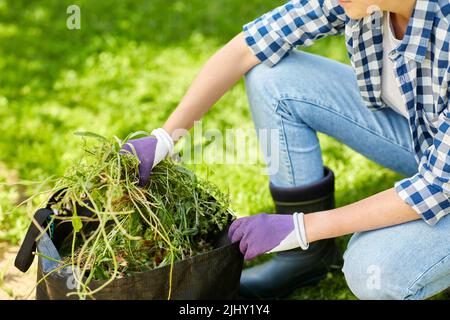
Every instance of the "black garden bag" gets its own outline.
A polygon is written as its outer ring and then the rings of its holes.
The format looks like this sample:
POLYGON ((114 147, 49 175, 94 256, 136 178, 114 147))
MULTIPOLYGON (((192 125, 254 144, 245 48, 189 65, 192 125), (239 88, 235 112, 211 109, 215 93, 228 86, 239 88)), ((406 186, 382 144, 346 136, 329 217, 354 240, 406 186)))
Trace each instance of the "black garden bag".
MULTIPOLYGON (((243 257, 239 250, 237 243, 231 244, 224 230, 214 241, 214 250, 177 262, 173 264, 170 298, 187 300, 206 299, 237 299, 239 290, 239 282, 243 264, 243 257)), ((52 212, 49 206, 57 200, 58 193, 52 197, 46 208, 39 209, 34 216, 34 221, 30 226, 15 260, 15 266, 23 272, 27 271, 32 264, 36 250, 41 254, 38 259, 38 268, 36 294, 36 300, 55 300, 78 299, 77 295, 68 295, 68 293, 75 292, 77 282, 70 267, 61 268, 56 261, 60 260, 58 249, 62 242, 71 231, 72 227, 70 222, 55 227, 51 238, 48 233, 42 234, 42 228, 45 228, 52 212)), ((155 299, 160 300, 169 298, 170 265, 116 279, 93 296, 93 298, 101 300, 142 300, 155 299)), ((104 281, 91 281, 90 286, 93 290, 106 282, 104 281)), ((90 216, 91 214, 88 210, 78 207, 78 215, 90 216)))

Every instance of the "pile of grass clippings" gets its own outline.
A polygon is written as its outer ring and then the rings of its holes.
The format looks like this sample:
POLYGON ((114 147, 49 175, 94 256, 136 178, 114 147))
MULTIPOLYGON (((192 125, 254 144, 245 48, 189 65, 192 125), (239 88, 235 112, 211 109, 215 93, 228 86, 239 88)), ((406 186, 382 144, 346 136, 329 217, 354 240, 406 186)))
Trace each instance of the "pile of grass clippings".
POLYGON ((212 249, 210 239, 230 224, 235 215, 229 207, 229 197, 218 190, 214 185, 197 177, 194 173, 168 160, 164 160, 154 168, 148 183, 144 188, 138 187, 138 167, 139 163, 135 154, 119 152, 124 142, 143 133, 135 133, 123 141, 116 139, 110 140, 92 133, 81 133, 85 137, 95 137, 98 141, 89 147, 85 145, 85 157, 62 177, 57 180, 53 191, 65 189, 58 202, 51 207, 56 214, 52 217, 55 221, 71 219, 73 232, 60 250, 63 256, 63 262, 79 272, 79 287, 77 293, 82 299, 95 293, 115 279, 167 265, 212 249), (93 280, 107 280, 104 285, 94 291, 89 290, 88 284, 93 280), (77 209, 85 207, 93 213, 92 217, 78 216, 77 209), (96 227, 83 228, 87 225, 96 227))

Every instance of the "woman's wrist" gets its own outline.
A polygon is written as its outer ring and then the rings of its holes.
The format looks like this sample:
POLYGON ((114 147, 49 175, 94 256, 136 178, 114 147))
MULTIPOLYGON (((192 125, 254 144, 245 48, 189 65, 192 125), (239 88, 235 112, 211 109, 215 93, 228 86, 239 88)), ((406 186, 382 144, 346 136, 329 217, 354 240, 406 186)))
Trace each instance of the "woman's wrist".
POLYGON ((304 222, 306 234, 307 241, 310 243, 320 240, 332 237, 331 234, 334 233, 330 229, 333 224, 331 220, 333 215, 331 214, 331 210, 324 210, 326 211, 321 211, 305 214, 304 218, 304 222))
POLYGON ((317 238, 316 231, 316 226, 317 222, 316 221, 316 217, 313 215, 316 213, 309 213, 304 216, 304 222, 306 234, 307 242, 312 243, 318 240, 317 238))

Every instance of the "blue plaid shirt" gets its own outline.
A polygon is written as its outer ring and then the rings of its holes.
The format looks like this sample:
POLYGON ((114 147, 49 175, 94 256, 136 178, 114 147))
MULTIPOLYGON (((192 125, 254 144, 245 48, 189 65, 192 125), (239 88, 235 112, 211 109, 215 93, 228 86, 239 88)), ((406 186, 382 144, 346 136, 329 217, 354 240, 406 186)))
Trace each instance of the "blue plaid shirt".
MULTIPOLYGON (((433 225, 450 212, 450 148, 449 77, 450 8, 449 0, 417 0, 414 11, 401 44, 388 54, 396 69, 396 77, 408 110, 408 119, 419 171, 414 175, 396 182, 394 187, 399 196, 417 212, 428 224, 433 225)), ((382 32, 384 13, 377 11, 366 17, 358 20, 350 19, 336 0, 292 0, 247 24, 243 28, 248 45, 263 64, 274 66, 296 46, 309 46, 317 39, 330 35, 345 34, 346 44, 351 63, 355 71, 361 94, 369 109, 374 111, 389 107, 381 100, 381 80, 383 49, 382 32)))

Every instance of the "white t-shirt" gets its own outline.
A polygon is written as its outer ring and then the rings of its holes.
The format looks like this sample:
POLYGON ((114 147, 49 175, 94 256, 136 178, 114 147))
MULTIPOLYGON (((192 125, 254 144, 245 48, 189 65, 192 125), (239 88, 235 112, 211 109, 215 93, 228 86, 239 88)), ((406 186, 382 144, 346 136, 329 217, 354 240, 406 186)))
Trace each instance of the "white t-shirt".
POLYGON ((393 62, 389 58, 388 54, 402 42, 395 37, 395 33, 393 29, 390 17, 390 13, 386 11, 384 19, 384 24, 383 28, 384 32, 383 37, 383 64, 381 88, 381 97, 384 102, 395 111, 408 119, 408 112, 399 87, 398 86, 395 74, 395 67, 393 62))

